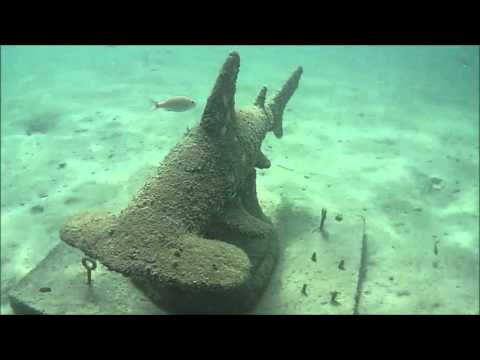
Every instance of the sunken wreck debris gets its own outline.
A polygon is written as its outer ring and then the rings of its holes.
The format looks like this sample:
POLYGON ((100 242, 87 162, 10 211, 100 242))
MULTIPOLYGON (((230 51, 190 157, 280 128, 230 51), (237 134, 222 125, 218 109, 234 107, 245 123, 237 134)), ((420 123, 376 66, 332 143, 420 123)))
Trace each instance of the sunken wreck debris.
POLYGON ((267 132, 273 131, 277 137, 281 137, 283 112, 287 103, 297 88, 303 69, 297 68, 271 102, 266 103, 267 89, 262 87, 253 105, 235 111, 235 92, 240 63, 239 53, 231 52, 227 58, 218 76, 198 126, 189 131, 162 161, 155 176, 148 179, 127 207, 117 214, 88 212, 71 217, 60 229, 60 236, 63 241, 83 251, 87 256, 98 260, 109 269, 126 275, 157 304, 171 312, 190 313, 247 312, 254 306, 268 283, 276 262, 278 250, 277 233, 271 221, 263 212, 258 202, 256 190, 256 168, 270 168, 270 162, 260 149, 267 132))

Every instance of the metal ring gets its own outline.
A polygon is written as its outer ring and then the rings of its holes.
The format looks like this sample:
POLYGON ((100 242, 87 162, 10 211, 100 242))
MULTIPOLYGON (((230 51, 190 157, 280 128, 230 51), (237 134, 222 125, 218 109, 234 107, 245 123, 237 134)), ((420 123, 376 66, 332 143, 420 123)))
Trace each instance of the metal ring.
POLYGON ((83 258, 82 259, 82 264, 87 270, 92 271, 96 269, 97 265, 95 260, 85 257, 83 258))

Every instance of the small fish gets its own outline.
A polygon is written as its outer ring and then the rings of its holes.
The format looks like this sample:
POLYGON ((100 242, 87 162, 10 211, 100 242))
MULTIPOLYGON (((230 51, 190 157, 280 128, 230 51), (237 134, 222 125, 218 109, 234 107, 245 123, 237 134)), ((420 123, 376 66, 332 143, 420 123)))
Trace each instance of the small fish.
POLYGON ((167 111, 181 112, 186 111, 192 109, 196 105, 195 101, 187 97, 183 96, 176 96, 168 99, 164 101, 157 101, 151 100, 155 110, 161 108, 167 111))

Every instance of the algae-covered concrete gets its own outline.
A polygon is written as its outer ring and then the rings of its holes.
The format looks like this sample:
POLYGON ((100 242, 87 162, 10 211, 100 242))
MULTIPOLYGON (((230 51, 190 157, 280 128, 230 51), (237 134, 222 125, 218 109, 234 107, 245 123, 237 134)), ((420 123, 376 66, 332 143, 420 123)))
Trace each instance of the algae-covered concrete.
POLYGON ((91 274, 92 280, 90 285, 87 284, 87 274, 81 262, 83 257, 82 252, 64 243, 59 243, 40 264, 23 278, 9 294, 10 304, 15 314, 70 315, 124 315, 167 314, 164 310, 154 304, 126 278, 118 273, 110 271, 100 264, 91 274))

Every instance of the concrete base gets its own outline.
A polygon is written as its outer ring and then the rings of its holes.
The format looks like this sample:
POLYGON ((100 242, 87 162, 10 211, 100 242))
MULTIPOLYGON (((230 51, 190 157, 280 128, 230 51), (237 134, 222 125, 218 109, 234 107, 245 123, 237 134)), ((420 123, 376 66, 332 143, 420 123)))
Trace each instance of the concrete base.
POLYGON ((280 222, 280 234, 285 234, 282 238, 282 249, 277 269, 272 278, 270 285, 255 312, 261 314, 354 314, 355 300, 361 256, 362 234, 362 220, 355 215, 343 214, 342 221, 335 221, 333 213, 327 220, 324 233, 313 230, 314 226, 308 226, 308 220, 298 216, 288 216, 280 222), (332 302, 332 292, 338 292, 336 299, 332 302), (314 252, 317 260, 311 260, 314 252), (305 293, 301 290, 306 285, 305 293), (343 261, 343 266, 339 264, 343 261))
MULTIPOLYGON (((361 224, 357 219, 345 217, 341 222, 330 221, 327 227, 328 237, 310 229, 294 238, 284 238, 280 260, 270 285, 253 314, 352 314, 360 260, 361 232, 361 224), (337 304, 330 303, 332 291, 338 291, 337 304), (340 260, 344 260, 344 271, 338 268, 340 260), (312 252, 316 252, 316 262, 311 260, 312 252), (307 284, 306 294, 302 294, 303 284, 307 284)), ((155 305, 126 278, 119 274, 109 271, 97 261, 97 269, 92 272, 92 283, 89 287, 86 282, 86 271, 81 264, 82 252, 63 243, 59 243, 43 261, 19 283, 10 294, 11 306, 16 314, 88 314, 92 315, 111 314, 168 314, 155 305)), ((297 225, 288 223, 289 228, 297 225)))
MULTIPOLYGON (((319 224, 318 212, 283 203, 279 197, 265 191, 266 196, 260 200, 266 214, 272 218, 279 233, 280 251, 278 263, 269 285, 253 314, 353 314, 360 262, 363 226, 360 218, 355 214, 342 213, 342 221, 335 220, 335 209, 329 210, 324 232, 314 231, 319 224), (334 290, 338 292, 336 304, 331 302, 331 294, 334 290), (316 263, 311 259, 314 251, 316 255, 316 263), (306 283, 306 291, 302 294, 302 287, 306 283), (338 266, 342 260, 344 271, 338 266)), ((88 287, 86 272, 81 263, 83 256, 82 252, 61 242, 53 249, 49 255, 12 290, 9 297, 13 310, 17 314, 168 314, 155 305, 125 277, 117 273, 109 271, 98 262, 96 270, 92 272, 92 284, 88 287), (49 292, 42 292, 43 288, 51 288, 49 292)))
POLYGON ((134 287, 128 279, 117 273, 109 271, 98 262, 96 270, 92 272, 92 284, 87 286, 87 277, 86 272, 81 263, 83 256, 82 252, 63 243, 58 244, 41 263, 25 277, 9 295, 11 306, 15 314, 83 314, 96 315, 119 314, 164 314, 166 313, 153 304, 141 291, 134 287))

